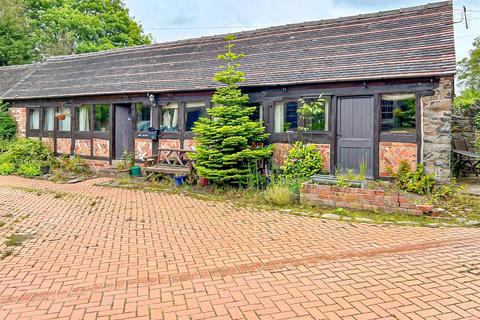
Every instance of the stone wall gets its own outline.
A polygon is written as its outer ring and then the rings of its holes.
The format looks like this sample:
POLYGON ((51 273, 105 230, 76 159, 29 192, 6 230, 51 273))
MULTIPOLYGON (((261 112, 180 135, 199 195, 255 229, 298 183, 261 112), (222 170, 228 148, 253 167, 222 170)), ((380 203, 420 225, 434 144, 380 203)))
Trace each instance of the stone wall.
POLYGON ((403 160, 408 162, 411 166, 412 170, 414 170, 416 166, 417 162, 417 144, 411 143, 389 142, 381 142, 379 148, 379 155, 380 159, 379 163, 380 177, 388 177, 389 175, 386 170, 390 167, 395 170, 397 170, 401 161, 403 160))
POLYGON ((480 111, 480 103, 465 110, 455 110, 452 116, 452 133, 455 137, 456 135, 460 136, 467 141, 472 150, 476 147, 478 148, 477 143, 480 137, 480 131, 476 127, 476 116, 480 111))
POLYGON ((397 212, 418 215, 428 214, 433 212, 433 206, 424 204, 417 204, 415 200, 395 192, 388 192, 381 190, 377 190, 330 186, 307 183, 303 185, 300 196, 301 203, 321 207, 344 208, 348 209, 372 211, 378 211, 388 213, 397 212))
POLYGON ((26 124, 27 126, 26 120, 27 116, 26 115, 26 108, 16 107, 14 108, 10 108, 10 112, 12 116, 16 122, 17 126, 17 136, 20 137, 26 137, 26 124))
POLYGON ((422 153, 422 161, 425 165, 428 172, 436 174, 439 180, 446 180, 450 177, 451 139, 451 121, 453 106, 452 107, 453 77, 442 77, 439 82, 438 88, 434 90, 434 95, 423 97, 421 102, 422 106, 422 130, 423 134, 422 153))

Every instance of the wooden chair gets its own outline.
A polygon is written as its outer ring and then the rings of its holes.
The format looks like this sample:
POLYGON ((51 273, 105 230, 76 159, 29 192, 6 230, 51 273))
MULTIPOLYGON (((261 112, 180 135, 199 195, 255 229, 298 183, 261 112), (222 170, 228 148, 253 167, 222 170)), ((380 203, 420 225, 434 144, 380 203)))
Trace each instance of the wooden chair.
POLYGON ((462 137, 457 136, 453 138, 454 149, 453 151, 456 157, 457 179, 461 175, 466 176, 470 173, 474 173, 478 177, 480 173, 480 154, 471 151, 475 150, 469 146, 466 140, 462 137))

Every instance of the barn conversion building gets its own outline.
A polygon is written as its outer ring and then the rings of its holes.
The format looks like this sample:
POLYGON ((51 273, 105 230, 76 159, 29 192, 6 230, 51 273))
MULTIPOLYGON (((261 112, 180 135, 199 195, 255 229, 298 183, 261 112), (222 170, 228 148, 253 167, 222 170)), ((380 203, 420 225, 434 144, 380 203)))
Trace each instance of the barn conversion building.
MULTIPOLYGON (((302 133, 304 141, 315 145, 325 157, 325 169, 331 172, 337 167, 356 169, 363 163, 367 165, 369 177, 387 176, 385 169, 389 166, 397 166, 400 160, 425 163, 427 169, 446 179, 450 174, 452 91, 456 64, 455 57, 452 1, 445 1, 427 5, 370 14, 274 27, 238 33, 235 41, 236 51, 245 53, 241 68, 247 79, 241 88, 250 95, 252 105, 258 108, 255 118, 263 122, 271 135, 267 143, 275 144, 274 160, 281 164, 291 143, 299 139, 297 129, 303 125, 298 113, 299 99, 315 99, 321 94, 329 101, 325 111, 309 132, 302 133)), ((92 53, 50 58, 44 62, 33 65, 0 68, 0 98, 7 102, 18 123, 19 136, 39 137, 58 154, 77 155, 89 160, 94 166, 107 166, 126 151, 134 152, 138 160, 152 154, 159 147, 190 148, 193 144, 192 125, 212 106, 210 99, 217 84, 211 79, 218 68, 217 54, 224 51, 223 35, 92 53), (149 128, 159 129, 158 139, 148 134, 149 128)))

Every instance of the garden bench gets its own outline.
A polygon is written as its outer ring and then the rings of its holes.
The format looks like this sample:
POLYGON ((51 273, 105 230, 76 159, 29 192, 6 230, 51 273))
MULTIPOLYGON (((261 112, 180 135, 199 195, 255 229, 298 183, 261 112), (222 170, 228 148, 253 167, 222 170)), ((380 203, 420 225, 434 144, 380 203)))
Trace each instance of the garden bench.
POLYGON ((470 173, 474 173, 478 178, 480 171, 480 154, 472 152, 467 143, 463 138, 453 138, 454 145, 454 149, 453 151, 456 157, 457 178, 462 174, 465 176, 470 173))
POLYGON ((158 148, 158 154, 147 157, 144 161, 144 170, 146 173, 146 180, 158 174, 171 175, 183 175, 188 176, 192 174, 193 161, 188 157, 188 153, 195 153, 196 151, 187 149, 165 148, 158 148))

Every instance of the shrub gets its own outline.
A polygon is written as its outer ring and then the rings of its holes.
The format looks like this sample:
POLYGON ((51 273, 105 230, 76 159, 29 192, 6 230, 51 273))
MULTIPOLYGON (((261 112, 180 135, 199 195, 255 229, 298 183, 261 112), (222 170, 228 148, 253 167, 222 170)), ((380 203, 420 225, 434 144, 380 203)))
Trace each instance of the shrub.
POLYGON ((4 163, 0 163, 0 175, 7 175, 11 174, 15 172, 15 166, 11 163, 8 162, 4 163))
POLYGON ((25 164, 21 164, 17 170, 17 173, 26 177, 32 177, 39 176, 41 173, 40 164, 38 163, 23 163, 25 164))
POLYGON ((320 174, 323 169, 323 164, 324 160, 322 155, 311 145, 306 145, 301 142, 296 142, 288 152, 284 165, 283 177, 290 180, 306 180, 316 174, 320 174))
POLYGON ((16 135, 16 123, 9 113, 7 107, 0 100, 0 140, 8 140, 14 138, 16 135))
POLYGON ((424 164, 417 164, 415 171, 412 171, 410 165, 407 161, 403 160, 399 164, 399 169, 395 172, 391 167, 387 168, 387 172, 393 177, 397 186, 401 189, 410 192, 422 195, 431 194, 434 189, 435 183, 435 174, 426 174, 424 164))
POLYGON ((0 174, 5 175, 13 173, 17 173, 29 177, 37 176, 41 174, 41 170, 40 169, 41 165, 48 165, 55 161, 53 154, 39 139, 31 139, 21 138, 23 139, 14 140, 8 143, 1 144, 3 152, 0 152, 0 174))
POLYGON ((282 182, 278 182, 274 183, 271 183, 264 193, 264 196, 267 203, 274 205, 284 206, 293 204, 295 200, 295 194, 287 184, 282 182))

